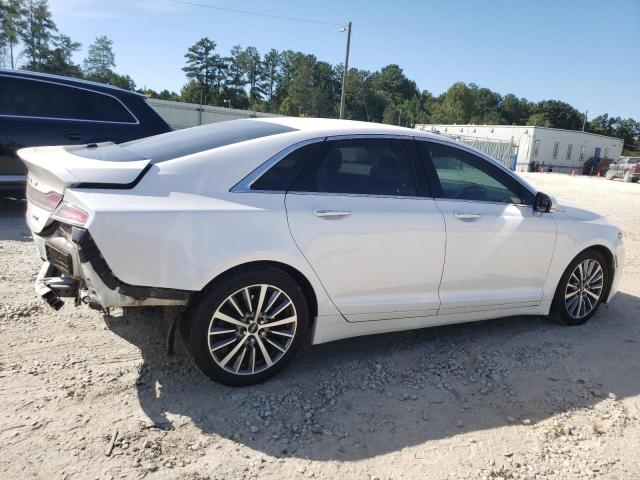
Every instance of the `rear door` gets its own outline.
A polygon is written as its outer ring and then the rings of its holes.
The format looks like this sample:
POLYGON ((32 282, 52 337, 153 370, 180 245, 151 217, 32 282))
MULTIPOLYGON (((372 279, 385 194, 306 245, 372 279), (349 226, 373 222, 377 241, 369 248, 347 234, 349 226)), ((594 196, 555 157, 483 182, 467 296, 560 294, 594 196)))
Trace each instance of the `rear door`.
POLYGON ((533 194, 496 164, 462 148, 426 141, 417 141, 418 148, 422 153, 435 193, 437 205, 444 215, 447 234, 446 257, 439 293, 441 302, 440 314, 500 309, 538 305, 542 299, 544 282, 555 247, 556 223, 552 214, 535 212, 532 207, 533 194))
POLYGON ((287 193, 285 202, 291 232, 297 245, 317 274, 336 306, 349 322, 427 316, 436 314, 440 304, 438 292, 445 251, 445 235, 444 220, 433 199, 419 189, 410 155, 411 141, 392 138, 369 137, 328 139, 325 148, 318 156, 309 162, 287 193))

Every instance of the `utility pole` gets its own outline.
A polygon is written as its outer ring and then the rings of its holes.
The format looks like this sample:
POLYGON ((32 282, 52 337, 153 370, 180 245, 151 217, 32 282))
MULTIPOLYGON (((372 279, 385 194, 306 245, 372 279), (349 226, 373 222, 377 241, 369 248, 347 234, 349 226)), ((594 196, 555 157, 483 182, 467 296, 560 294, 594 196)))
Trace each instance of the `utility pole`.
POLYGON ((588 112, 588 110, 586 110, 584 116, 582 130, 584 133, 587 118, 588 112))
POLYGON ((348 66, 350 47, 350 40, 352 28, 352 22, 348 22, 348 25, 339 31, 346 31, 347 33, 346 51, 345 55, 344 70, 342 81, 342 87, 340 105, 340 109, 339 118, 343 120, 344 116, 345 92, 346 79, 348 71, 348 66))

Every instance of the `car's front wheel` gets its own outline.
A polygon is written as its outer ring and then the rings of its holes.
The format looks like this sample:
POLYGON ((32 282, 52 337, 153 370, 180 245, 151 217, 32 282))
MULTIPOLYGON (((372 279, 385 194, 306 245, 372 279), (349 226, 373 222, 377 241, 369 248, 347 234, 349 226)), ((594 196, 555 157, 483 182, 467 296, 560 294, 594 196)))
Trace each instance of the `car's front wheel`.
POLYGON ((595 250, 586 250, 576 257, 567 268, 561 279, 556 291, 552 308, 552 314, 559 317, 566 325, 579 325, 584 323, 595 314, 604 298, 609 279, 609 273, 607 263, 602 254, 595 250))
POLYGON ((606 179, 611 180, 614 178, 614 175, 612 171, 610 170, 608 171, 607 171, 605 175, 606 179))
POLYGON ((186 338, 192 359, 207 376, 220 383, 236 386, 250 385, 264 381, 282 370, 291 360, 307 335, 309 320, 308 306, 304 294, 294 279, 284 271, 277 268, 268 267, 260 270, 251 269, 237 272, 225 277, 210 288, 199 298, 190 310, 186 338))

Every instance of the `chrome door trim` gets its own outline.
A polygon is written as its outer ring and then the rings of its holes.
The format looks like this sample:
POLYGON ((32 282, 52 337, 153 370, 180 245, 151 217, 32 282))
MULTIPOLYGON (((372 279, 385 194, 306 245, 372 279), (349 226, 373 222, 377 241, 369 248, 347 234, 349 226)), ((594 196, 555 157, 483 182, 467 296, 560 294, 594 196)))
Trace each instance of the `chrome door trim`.
POLYGON ((353 213, 349 210, 338 210, 321 208, 317 208, 312 211, 316 217, 344 217, 349 216, 353 213))

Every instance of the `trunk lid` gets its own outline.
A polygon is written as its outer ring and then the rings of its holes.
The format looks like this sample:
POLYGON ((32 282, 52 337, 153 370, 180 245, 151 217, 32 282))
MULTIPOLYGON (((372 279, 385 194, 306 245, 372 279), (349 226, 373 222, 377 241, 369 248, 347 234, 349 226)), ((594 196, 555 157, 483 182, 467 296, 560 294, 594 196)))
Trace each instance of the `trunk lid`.
POLYGON ((33 232, 38 233, 51 222, 51 214, 62 199, 67 188, 77 186, 84 186, 88 188, 124 188, 137 180, 151 162, 145 158, 111 142, 86 146, 61 146, 25 148, 18 151, 18 155, 28 168, 27 193, 28 204, 27 209, 27 222, 33 232))

